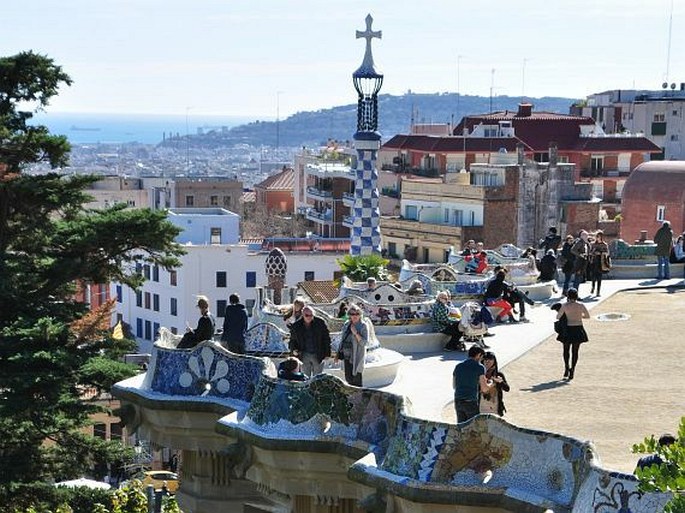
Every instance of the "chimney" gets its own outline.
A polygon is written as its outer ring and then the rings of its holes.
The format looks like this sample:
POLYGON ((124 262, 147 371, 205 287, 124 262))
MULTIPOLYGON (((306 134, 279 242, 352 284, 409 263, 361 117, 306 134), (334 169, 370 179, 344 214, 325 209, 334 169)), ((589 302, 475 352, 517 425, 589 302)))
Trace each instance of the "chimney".
POLYGON ((517 117, 530 117, 532 113, 533 105, 530 103, 519 103, 518 108, 517 117))
POLYGON ((550 168, 555 167, 557 166, 558 160, 558 150, 557 143, 553 141, 551 141, 549 145, 549 166, 550 168))
POLYGON ((522 143, 518 143, 516 147, 517 149, 517 164, 520 166, 524 165, 525 157, 524 146, 522 143))

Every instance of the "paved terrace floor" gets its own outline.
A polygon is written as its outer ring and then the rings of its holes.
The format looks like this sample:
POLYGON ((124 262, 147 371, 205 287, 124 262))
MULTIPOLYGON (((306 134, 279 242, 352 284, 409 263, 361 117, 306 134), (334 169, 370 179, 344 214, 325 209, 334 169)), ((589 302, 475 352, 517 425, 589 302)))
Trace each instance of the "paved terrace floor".
MULTIPOLYGON (((516 425, 559 433, 594 442, 605 468, 632 473, 637 457, 630 450, 632 444, 641 441, 646 435, 677 431, 679 419, 685 412, 685 361, 683 350, 685 342, 685 279, 666 280, 608 280, 603 283, 602 298, 588 298, 590 284, 581 284, 580 295, 592 316, 585 324, 591 342, 582 345, 575 379, 570 383, 561 379, 563 372, 562 347, 553 331, 554 312, 547 307, 561 299, 557 296, 539 307, 527 309, 528 324, 496 325, 490 330, 497 335, 485 339, 497 356, 499 363, 511 386, 511 391, 505 395, 506 419, 516 425), (602 322, 596 319, 597 314, 619 312, 631 315, 627 321, 602 322)), ((454 366, 466 356, 463 352, 412 354, 402 363, 396 382, 382 389, 406 395, 412 402, 415 415, 422 418, 456 422, 452 399, 451 377, 454 366)))

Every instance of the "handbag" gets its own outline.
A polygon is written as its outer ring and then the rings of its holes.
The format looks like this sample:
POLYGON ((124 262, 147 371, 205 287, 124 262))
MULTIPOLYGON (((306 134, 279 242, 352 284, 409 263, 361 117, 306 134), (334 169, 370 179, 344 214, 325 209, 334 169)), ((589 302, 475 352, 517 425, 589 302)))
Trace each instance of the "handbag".
POLYGON ((602 272, 608 272, 610 271, 612 267, 612 263, 610 255, 606 254, 602 254, 601 257, 601 261, 600 263, 602 272))

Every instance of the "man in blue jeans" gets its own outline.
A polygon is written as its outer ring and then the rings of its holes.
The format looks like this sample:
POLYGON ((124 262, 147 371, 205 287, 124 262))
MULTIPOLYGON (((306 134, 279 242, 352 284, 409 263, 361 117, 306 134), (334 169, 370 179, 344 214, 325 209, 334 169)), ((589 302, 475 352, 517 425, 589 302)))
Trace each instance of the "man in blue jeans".
POLYGON ((655 252, 657 259, 657 268, 658 274, 657 279, 670 279, 670 272, 669 259, 672 247, 673 247, 673 233, 669 221, 663 221, 661 228, 655 233, 654 240, 657 246, 655 252))
POLYGON ((456 366, 453 372, 453 379, 454 399, 457 418, 457 422, 461 423, 475 416, 479 413, 479 400, 481 392, 486 393, 492 388, 487 384, 485 376, 485 367, 480 363, 485 352, 481 347, 474 345, 468 350, 468 358, 456 366))

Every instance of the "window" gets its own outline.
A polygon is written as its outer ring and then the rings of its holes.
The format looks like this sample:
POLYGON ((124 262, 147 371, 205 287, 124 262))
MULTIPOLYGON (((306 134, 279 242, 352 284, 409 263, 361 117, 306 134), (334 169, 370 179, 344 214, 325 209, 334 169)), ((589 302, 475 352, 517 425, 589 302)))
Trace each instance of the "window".
POLYGON ((218 196, 214 195, 210 196, 210 206, 218 206, 219 202, 218 201, 218 196))
POLYGON ((471 211, 470 214, 470 221, 469 226, 475 226, 475 211, 471 211))
POLYGON ((654 113, 653 120, 656 123, 665 121, 665 113, 661 112, 656 112, 658 113, 654 113))
POLYGON ((145 331, 144 338, 147 340, 152 340, 152 325, 151 321, 147 320, 145 320, 145 331))
POLYGON ((144 295, 144 308, 146 309, 150 309, 151 307, 151 295, 149 292, 145 292, 144 295))
POLYGON ((141 291, 137 291, 136 294, 136 306, 138 307, 142 307, 142 293, 141 291))
POLYGON ((651 135, 660 136, 666 135, 667 124, 664 122, 653 122, 651 128, 651 135))
POLYGON ((304 274, 304 281, 314 281, 315 277, 315 272, 313 271, 305 271, 304 274))
POLYGON ((658 205, 660 206, 657 206, 656 220, 662 222, 665 220, 665 209, 666 207, 662 205, 658 205))
POLYGON ((102 423, 98 423, 93 425, 93 435, 95 438, 99 438, 103 440, 106 440, 106 424, 102 423))
POLYGON ((389 242, 388 245, 388 253, 391 258, 397 258, 397 246, 395 242, 389 242))
POLYGON ((143 274, 146 280, 149 280, 151 276, 150 269, 150 265, 146 264, 143 267, 143 274))
POLYGON ((232 206, 231 205, 231 197, 229 196, 223 196, 223 206, 228 207, 232 206))
POLYGON ((604 157, 602 156, 592 156, 591 159, 591 170, 594 171, 600 171, 604 169, 604 157))
POLYGON ((677 117, 679 116, 679 111, 677 110, 673 110, 672 112, 672 116, 677 117))
POLYGON ((130 207, 135 207, 136 205, 135 200, 128 200, 127 202, 127 206, 130 207))
POLYGON ((177 298, 170 298, 170 315, 175 316, 177 316, 177 308, 178 310, 177 303, 177 298))
POLYGON ((142 275, 142 264, 137 262, 135 265, 136 272, 137 273, 135 274, 142 275))
POLYGON ((430 253, 429 248, 423 248, 423 261, 424 263, 428 263, 429 261, 430 253))
POLYGON ((213 227, 210 230, 210 243, 213 244, 221 244, 221 228, 213 227))
POLYGON ((177 286, 177 271, 173 270, 169 272, 170 281, 170 285, 173 286, 177 286))
POLYGON ((449 223, 449 209, 447 208, 444 209, 444 213, 443 220, 445 224, 449 223))
POLYGON ((247 271, 246 274, 246 288, 255 288, 256 286, 256 272, 254 271, 247 271))
POLYGON ((152 280, 155 282, 159 282, 159 266, 157 265, 156 264, 153 268, 152 280))
POLYGON ((411 220, 417 220, 418 210, 417 212, 417 207, 414 205, 407 205, 405 208, 405 218, 411 220))
POLYGON ((123 436, 123 426, 121 422, 117 423, 114 423, 110 424, 110 439, 113 440, 117 440, 121 441, 123 436))
POLYGON ((217 300, 216 303, 216 308, 215 312, 217 317, 224 317, 227 304, 227 300, 217 300))
POLYGON ((216 287, 219 288, 226 288, 227 286, 227 275, 226 271, 217 271, 216 274, 216 287))
POLYGON ((456 226, 463 226, 463 210, 457 209, 456 208, 453 212, 453 220, 454 218, 453 224, 456 226))
POLYGON ((116 291, 117 301, 118 303, 122 303, 123 301, 123 295, 122 286, 120 285, 116 285, 116 291))
POLYGON ((153 310, 158 312, 160 308, 160 298, 159 294, 153 294, 153 310))
POLYGON ((670 136, 670 140, 673 141, 678 141, 679 139, 679 135, 677 134, 673 134, 670 136))
POLYGON ((190 195, 186 195, 185 198, 185 206, 188 207, 193 207, 194 205, 194 196, 190 195))
POLYGON ((136 321, 136 335, 138 338, 142 338, 144 334, 143 327, 143 321, 141 318, 137 318, 136 321))
POLYGON ((160 328, 160 324, 158 322, 154 322, 153 325, 153 339, 155 339, 159 333, 160 328))
POLYGON ((255 305, 255 300, 253 299, 247 299, 245 302, 245 306, 249 317, 251 317, 252 316, 252 312, 255 305))

